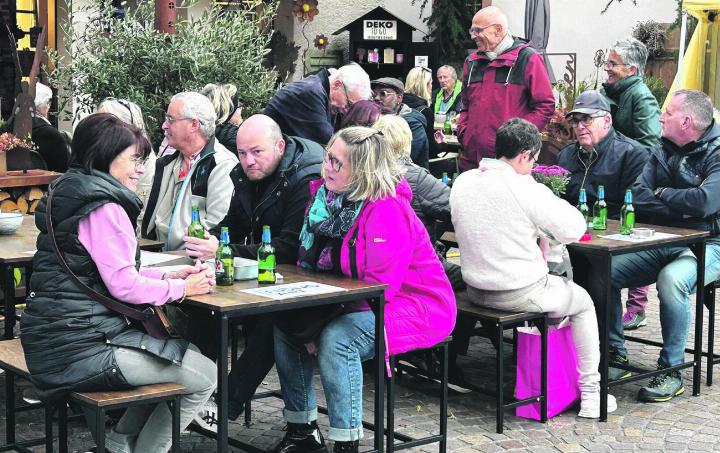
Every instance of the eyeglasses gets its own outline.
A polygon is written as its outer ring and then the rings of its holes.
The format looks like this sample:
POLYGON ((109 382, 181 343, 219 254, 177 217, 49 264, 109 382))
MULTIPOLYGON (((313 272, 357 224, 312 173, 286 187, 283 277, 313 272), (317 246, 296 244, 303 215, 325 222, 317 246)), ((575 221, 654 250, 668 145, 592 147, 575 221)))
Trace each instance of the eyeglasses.
POLYGON ((537 163, 537 162, 539 158, 540 150, 536 150, 538 151, 536 152, 532 150, 529 150, 529 153, 528 160, 531 160, 533 164, 537 163))
POLYGON ((386 89, 382 89, 380 90, 374 90, 373 93, 373 98, 384 98, 393 95, 398 94, 393 90, 386 89))
POLYGON ((617 66, 630 66, 630 65, 622 63, 617 63, 607 60, 609 61, 604 61, 602 62, 602 66, 605 68, 614 68, 617 66))
POLYGON ((500 24, 490 24, 490 25, 483 27, 472 27, 469 29, 469 33, 471 36, 475 34, 479 34, 486 30, 487 29, 494 26, 498 25, 500 24))
POLYGON ((165 117, 165 122, 166 122, 170 125, 171 125, 178 121, 185 120, 192 120, 195 118, 180 117, 182 118, 174 118, 166 114, 165 117))
POLYGON ((343 165, 343 163, 341 162, 333 156, 327 149, 324 155, 324 161, 330 163, 331 167, 335 172, 339 172, 341 169, 343 165))
POLYGON ((432 72, 429 68, 422 66, 416 66, 415 68, 421 69, 422 71, 427 72, 431 74, 432 74, 432 72))
POLYGON ((567 120, 570 125, 574 127, 578 126, 579 124, 583 124, 584 126, 588 126, 592 123, 594 119, 605 116, 607 116, 603 114, 599 114, 589 115, 585 114, 580 116, 572 116, 567 120))
POLYGON ((347 109, 351 107, 353 103, 350 100, 349 94, 347 90, 347 88, 344 82, 342 84, 345 95, 346 100, 345 103, 345 108, 347 109))

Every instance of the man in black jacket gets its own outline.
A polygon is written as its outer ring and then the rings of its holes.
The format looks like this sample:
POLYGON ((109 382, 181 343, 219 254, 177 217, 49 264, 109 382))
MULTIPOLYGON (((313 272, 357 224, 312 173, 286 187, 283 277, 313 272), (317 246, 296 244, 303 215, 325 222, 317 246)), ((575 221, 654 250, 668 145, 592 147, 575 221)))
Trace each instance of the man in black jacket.
MULTIPOLYGON (((277 264, 296 264, 299 244, 299 235, 303 222, 305 208, 310 197, 309 182, 319 178, 324 151, 322 146, 312 141, 282 134, 279 125, 271 118, 265 115, 253 115, 239 126, 236 142, 240 164, 236 166, 230 174, 234 190, 227 215, 211 232, 217 236, 222 226, 228 227, 234 257, 257 259, 257 252, 262 240, 263 225, 270 225, 277 264)), ((236 419, 242 411, 244 402, 251 398, 257 388, 274 364, 273 322, 271 316, 258 316, 247 319, 244 323, 247 340, 246 347, 237 362, 233 364, 229 379, 231 391, 229 412, 230 418, 236 419)), ((191 324, 190 340, 199 346, 209 357, 214 358, 216 339, 212 337, 211 319, 193 317, 196 321, 191 324)), ((198 244, 217 244, 214 242, 197 240, 198 244)), ((207 250, 207 254, 214 254, 214 250, 207 250)))
MULTIPOLYGON (((713 106, 707 94, 694 90, 680 90, 675 92, 660 119, 662 130, 661 147, 652 149, 650 159, 632 187, 636 212, 647 215, 654 224, 710 231, 711 235, 706 244, 704 281, 709 284, 720 277, 720 188, 720 129, 713 119, 713 106)), ((684 362, 685 345, 691 320, 690 293, 695 291, 697 280, 697 259, 688 247, 665 247, 613 257, 611 281, 612 285, 610 310, 611 316, 609 343, 611 349, 610 364, 627 364, 628 360, 624 342, 619 288, 645 285, 657 281, 663 339, 663 346, 657 363, 660 369, 674 366, 684 362)), ((638 394, 640 401, 653 402, 667 401, 684 392, 681 371, 669 371, 653 378, 638 394)), ((621 369, 612 368, 616 377, 623 374, 621 369)))
POLYGON ((608 216, 618 218, 624 198, 625 191, 634 183, 648 159, 648 150, 639 143, 617 132, 613 126, 609 103, 598 91, 590 90, 579 95, 567 117, 573 128, 578 141, 562 149, 558 158, 558 165, 570 171, 570 179, 563 198, 573 205, 578 203, 580 189, 585 188, 588 198, 588 205, 592 207, 597 198, 598 185, 605 185, 605 199, 608 205, 608 216))

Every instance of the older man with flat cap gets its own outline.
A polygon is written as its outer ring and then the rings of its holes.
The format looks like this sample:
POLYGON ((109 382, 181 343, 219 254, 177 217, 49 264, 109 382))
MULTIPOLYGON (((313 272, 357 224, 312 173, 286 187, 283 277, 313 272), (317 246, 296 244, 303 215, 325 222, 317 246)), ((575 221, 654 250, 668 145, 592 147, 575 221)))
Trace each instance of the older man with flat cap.
POLYGON ((395 78, 388 77, 384 77, 371 81, 371 85, 373 96, 373 100, 382 107, 384 113, 390 113, 398 115, 405 119, 410 127, 412 133, 411 156, 412 161, 419 166, 429 169, 429 144, 426 131, 427 121, 423 114, 411 108, 407 105, 403 103, 404 85, 401 81, 395 78))

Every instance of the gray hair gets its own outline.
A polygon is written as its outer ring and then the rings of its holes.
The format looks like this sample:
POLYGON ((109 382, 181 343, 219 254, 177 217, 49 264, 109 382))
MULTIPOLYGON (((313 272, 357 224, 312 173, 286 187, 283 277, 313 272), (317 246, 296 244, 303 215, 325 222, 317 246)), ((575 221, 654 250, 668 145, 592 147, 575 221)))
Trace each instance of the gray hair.
POLYGON ((200 92, 211 101, 217 116, 216 124, 222 124, 235 112, 235 105, 233 101, 233 97, 237 92, 237 87, 232 84, 218 84, 208 83, 200 92))
POLYGON ((200 130, 203 136, 208 140, 214 136, 215 128, 215 122, 217 118, 215 111, 211 102, 206 96, 196 92, 182 92, 175 95, 171 98, 171 102, 180 101, 182 102, 181 114, 183 118, 196 119, 200 122, 200 130))
POLYGON ((647 60, 648 52, 646 46, 640 41, 634 38, 631 37, 619 40, 608 50, 618 53, 624 64, 636 67, 637 71, 637 75, 642 77, 647 60))
POLYGON ((108 98, 101 102, 97 109, 97 113, 111 113, 127 124, 131 124, 145 132, 145 124, 141 110, 139 106, 133 102, 123 99, 108 98))
POLYGON ((701 91, 688 89, 682 89, 674 92, 673 97, 684 95, 680 105, 680 108, 683 113, 692 117, 694 130, 703 131, 709 127, 713 120, 713 116, 714 110, 712 102, 709 96, 705 93, 701 91))
POLYGON ((35 91, 35 96, 34 101, 36 108, 41 108, 39 107, 45 106, 49 107, 52 99, 53 94, 51 88, 39 82, 36 82, 35 91))
POLYGON ((456 69, 452 66, 448 65, 443 65, 437 69, 436 74, 438 74, 441 69, 443 69, 449 71, 452 78, 457 81, 458 77, 456 69))
POLYGON ((353 62, 339 68, 331 74, 330 81, 341 80, 349 92, 356 92, 360 95, 361 99, 371 99, 371 94, 370 79, 368 75, 361 66, 353 62))

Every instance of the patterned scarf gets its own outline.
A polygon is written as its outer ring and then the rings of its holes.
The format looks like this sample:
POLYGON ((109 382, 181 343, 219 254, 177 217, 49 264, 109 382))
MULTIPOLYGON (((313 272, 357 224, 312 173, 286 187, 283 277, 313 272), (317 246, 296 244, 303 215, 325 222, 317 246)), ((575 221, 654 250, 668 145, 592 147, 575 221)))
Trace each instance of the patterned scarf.
POLYGON ((302 268, 319 271, 335 271, 340 272, 339 254, 343 239, 353 224, 362 206, 362 201, 350 202, 346 200, 344 194, 337 194, 327 190, 323 184, 316 194, 311 204, 306 211, 303 226, 300 235, 300 245, 298 257, 298 265, 302 268))

